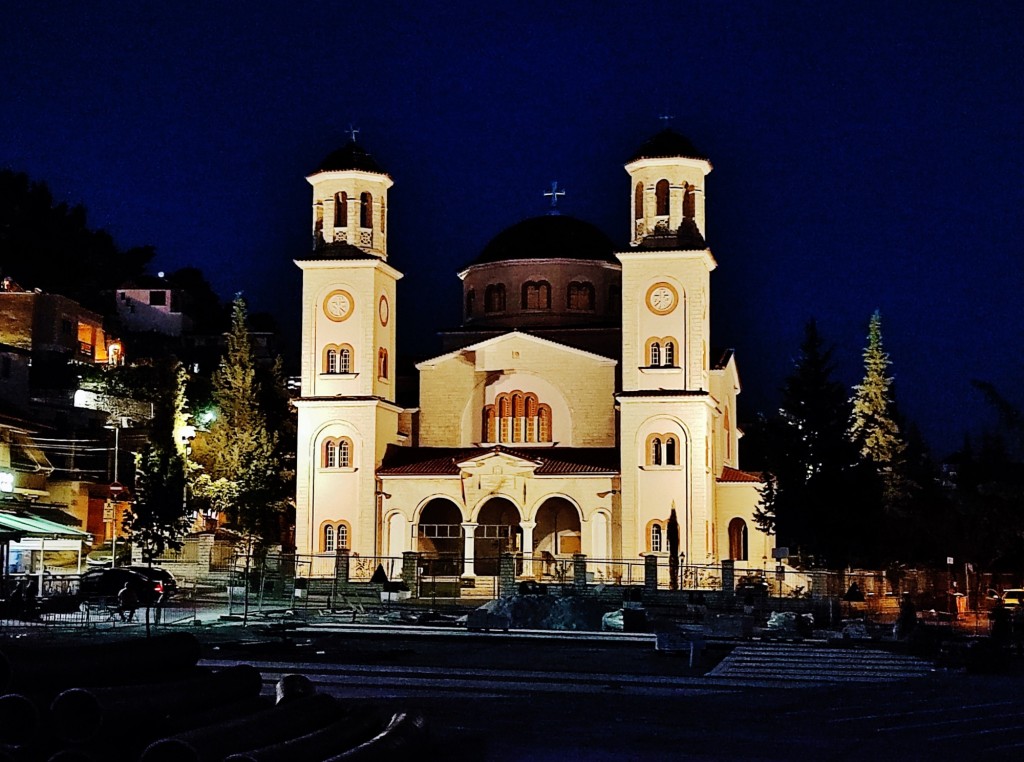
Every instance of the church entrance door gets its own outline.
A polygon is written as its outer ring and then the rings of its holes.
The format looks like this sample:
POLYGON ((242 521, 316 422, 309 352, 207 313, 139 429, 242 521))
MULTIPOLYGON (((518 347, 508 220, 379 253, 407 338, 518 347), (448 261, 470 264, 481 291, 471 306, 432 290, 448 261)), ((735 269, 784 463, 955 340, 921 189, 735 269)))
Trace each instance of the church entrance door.
POLYGON ((422 556, 426 576, 458 576, 463 573, 464 565, 463 555, 465 546, 461 511, 453 502, 440 498, 430 501, 421 512, 417 526, 417 550, 422 556))
MULTIPOLYGON (((522 530, 520 526, 521 516, 518 508, 507 498, 492 498, 483 506, 478 516, 474 547, 476 574, 486 576, 498 576, 500 568, 500 556, 504 553, 519 553, 522 546, 522 530)), ((516 574, 522 574, 521 558, 517 558, 516 574)))

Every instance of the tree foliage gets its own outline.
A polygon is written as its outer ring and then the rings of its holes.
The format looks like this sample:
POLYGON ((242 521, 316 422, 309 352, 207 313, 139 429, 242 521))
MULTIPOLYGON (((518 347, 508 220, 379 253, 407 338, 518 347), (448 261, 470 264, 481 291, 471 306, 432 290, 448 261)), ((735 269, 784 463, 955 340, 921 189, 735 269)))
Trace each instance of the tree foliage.
POLYGON ((0 169, 0 274, 11 277, 25 288, 39 288, 47 292, 65 295, 102 314, 109 312, 109 292, 126 280, 140 275, 155 253, 151 246, 120 250, 107 232, 89 228, 85 208, 56 202, 45 183, 31 181, 26 174, 0 169))
POLYGON ((867 345, 863 354, 865 372, 862 382, 854 387, 849 433, 861 456, 871 462, 883 473, 890 486, 897 480, 906 446, 897 423, 892 389, 893 379, 887 375, 891 362, 883 347, 880 312, 876 310, 870 319, 867 345))
POLYGON ((245 302, 239 295, 233 303, 231 330, 227 337, 227 348, 213 380, 213 396, 217 414, 208 431, 197 435, 192 456, 203 470, 193 483, 197 497, 222 506, 229 520, 248 535, 270 543, 277 539, 280 515, 285 504, 288 482, 283 470, 278 433, 269 428, 263 402, 265 396, 257 377, 257 371, 247 330, 245 302))
POLYGON ((763 439, 765 483, 754 520, 762 530, 775 533, 779 543, 818 563, 838 568, 868 554, 870 517, 865 514, 865 504, 870 505, 869 494, 873 485, 859 465, 856 451, 845 432, 850 413, 846 391, 834 378, 833 347, 827 346, 813 320, 808 322, 794 369, 784 384, 781 407, 775 415, 763 418, 759 424, 759 434, 763 439))

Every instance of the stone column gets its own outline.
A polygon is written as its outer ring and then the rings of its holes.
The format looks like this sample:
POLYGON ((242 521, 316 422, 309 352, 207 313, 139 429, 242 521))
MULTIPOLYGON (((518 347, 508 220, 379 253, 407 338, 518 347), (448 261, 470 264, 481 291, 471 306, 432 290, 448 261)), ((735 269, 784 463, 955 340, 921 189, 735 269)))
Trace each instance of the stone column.
POLYGON ((403 561, 401 576, 402 580, 412 593, 413 597, 418 597, 419 552, 411 551, 406 551, 402 553, 403 561))
POLYGON ((573 554, 573 584, 575 592, 581 594, 585 593, 587 588, 587 556, 584 554, 573 554))
POLYGON ((479 524, 471 522, 466 522, 461 525, 464 532, 464 564, 463 577, 475 577, 475 530, 479 524))
POLYGON ((722 572, 721 583, 721 588, 723 593, 732 595, 735 591, 735 560, 723 560, 721 563, 722 572))
POLYGON ((654 592, 658 589, 658 556, 651 554, 645 557, 645 566, 644 585, 645 591, 654 592))
POLYGON ((523 545, 522 550, 524 561, 524 567, 523 572, 525 576, 540 577, 539 568, 539 564, 536 564, 533 557, 534 547, 533 533, 536 526, 536 521, 521 521, 520 524, 523 533, 522 540, 523 545))
POLYGON ((348 548, 338 548, 336 551, 335 566, 335 578, 337 583, 344 586, 350 582, 350 552, 348 548))
POLYGON ((516 559, 514 554, 510 553, 501 553, 500 560, 499 593, 500 597, 509 597, 515 594, 516 590, 516 559))
POLYGON ((669 229, 673 231, 677 230, 682 222, 685 191, 684 187, 671 182, 669 194, 669 229))
POLYGON ((322 203, 323 215, 322 225, 323 235, 325 242, 332 242, 334 239, 335 222, 334 218, 335 212, 335 201, 333 195, 331 194, 324 198, 322 203))

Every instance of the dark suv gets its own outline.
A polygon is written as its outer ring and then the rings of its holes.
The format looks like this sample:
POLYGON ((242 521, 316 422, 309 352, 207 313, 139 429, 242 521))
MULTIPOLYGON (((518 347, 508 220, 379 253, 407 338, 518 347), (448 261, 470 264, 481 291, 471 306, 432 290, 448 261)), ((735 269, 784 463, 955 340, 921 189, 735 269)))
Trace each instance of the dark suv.
POLYGON ((128 583, 134 588, 140 604, 145 605, 153 605, 164 590, 163 582, 144 575, 137 570, 121 567, 113 568, 93 569, 81 574, 79 592, 86 599, 116 598, 121 589, 128 583))

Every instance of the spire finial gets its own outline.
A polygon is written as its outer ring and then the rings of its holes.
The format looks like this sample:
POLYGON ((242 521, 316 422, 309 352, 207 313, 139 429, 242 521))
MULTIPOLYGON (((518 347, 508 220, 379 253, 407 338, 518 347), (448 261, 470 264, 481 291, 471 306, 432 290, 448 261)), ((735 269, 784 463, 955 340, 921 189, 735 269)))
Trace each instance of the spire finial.
POLYGON ((350 134, 351 138, 351 142, 356 142, 356 135, 360 132, 360 128, 354 128, 350 122, 348 129, 345 131, 350 134))
POLYGON ((544 191, 543 196, 551 198, 551 209, 548 214, 557 215, 558 213, 557 208, 558 198, 566 195, 566 190, 559 190, 557 181, 552 181, 550 191, 544 191))
POLYGON ((658 119, 663 122, 666 129, 670 126, 670 122, 675 118, 674 115, 667 113, 667 110, 658 115, 658 119))

